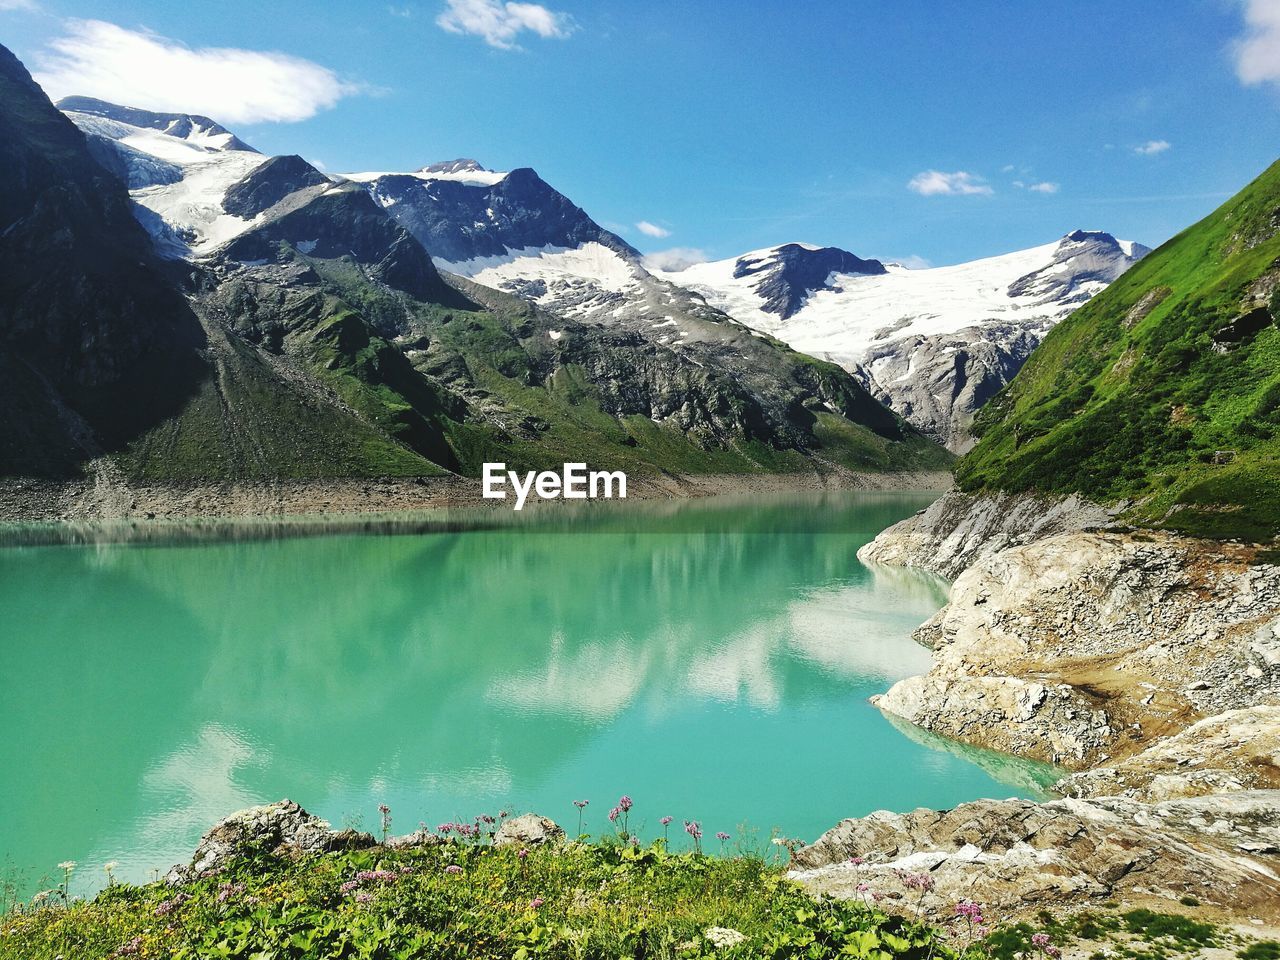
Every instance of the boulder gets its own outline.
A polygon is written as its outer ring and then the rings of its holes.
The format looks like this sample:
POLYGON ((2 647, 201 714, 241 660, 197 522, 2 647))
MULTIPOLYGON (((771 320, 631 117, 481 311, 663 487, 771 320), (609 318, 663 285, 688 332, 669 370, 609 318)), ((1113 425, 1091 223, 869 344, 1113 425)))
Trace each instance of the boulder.
POLYGON ((559 842, 565 838, 565 831, 551 819, 532 813, 505 820, 494 836, 493 842, 495 846, 518 846, 525 847, 559 842))
POLYGON ((328 822, 310 814, 295 802, 286 799, 275 803, 254 807, 234 813, 215 824, 201 839, 189 864, 174 866, 165 879, 173 884, 221 872, 238 860, 262 854, 296 857, 339 850, 363 849, 377 845, 374 836, 349 829, 334 831, 328 822))

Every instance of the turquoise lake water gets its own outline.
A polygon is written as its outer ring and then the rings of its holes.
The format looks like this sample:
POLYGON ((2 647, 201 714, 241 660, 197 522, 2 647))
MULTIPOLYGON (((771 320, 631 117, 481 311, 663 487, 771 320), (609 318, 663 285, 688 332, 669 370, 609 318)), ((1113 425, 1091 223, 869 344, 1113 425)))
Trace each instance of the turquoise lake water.
MULTIPOLYGON (((599 832, 619 794, 635 798, 632 826, 653 838, 664 815, 701 821, 708 837, 721 830, 765 844, 772 829, 810 841, 844 817, 924 806, 944 807, 979 797, 1037 796, 1048 769, 936 741, 887 721, 866 698, 929 666, 929 655, 908 638, 945 601, 945 583, 910 571, 868 570, 854 554, 880 530, 928 504, 927 495, 843 494, 561 510, 496 528, 425 532, 415 524, 217 528, 172 526, 76 531, 80 544, 0 546, 0 772, 0 868, 30 891, 64 859, 79 862, 73 893, 100 886, 104 861, 119 861, 117 876, 140 881, 188 856, 201 832, 230 811, 287 796, 335 823, 377 828, 379 802, 392 807, 393 833, 503 809, 541 812, 576 830, 575 799, 588 799, 584 829, 599 832)), ((38 543, 46 532, 9 532, 8 543, 38 543)))

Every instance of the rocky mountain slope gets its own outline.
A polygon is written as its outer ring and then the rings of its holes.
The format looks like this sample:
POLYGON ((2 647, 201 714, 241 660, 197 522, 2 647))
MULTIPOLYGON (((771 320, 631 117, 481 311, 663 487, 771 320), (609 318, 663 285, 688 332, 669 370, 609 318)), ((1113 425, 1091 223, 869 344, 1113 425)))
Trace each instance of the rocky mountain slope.
POLYGON ((709 303, 803 351, 836 362, 857 375, 872 393, 915 425, 959 453, 971 447, 970 425, 977 410, 1011 379, 1052 326, 1102 289, 1148 252, 1147 247, 1100 232, 1076 230, 1052 244, 950 267, 915 269, 858 258, 843 251, 794 243, 757 251, 733 259, 699 264, 661 275, 704 296, 709 303))
MULTIPOLYGON (((18 418, 18 435, 6 445, 5 474, 68 476, 85 467, 128 501, 138 484, 294 478, 475 475, 484 460, 503 460, 516 469, 544 468, 579 459, 640 475, 908 469, 943 465, 947 455, 877 403, 846 372, 754 334, 700 302, 682 339, 643 322, 617 323, 553 313, 546 307, 438 270, 419 240, 387 212, 364 183, 326 176, 299 157, 265 157, 208 118, 152 113, 80 98, 64 101, 65 116, 54 109, 15 59, 7 58, 4 78, 21 92, 0 106, 15 164, 41 175, 15 179, 5 221, 12 243, 1 260, 6 278, 38 275, 68 220, 84 219, 84 267, 113 277, 100 291, 145 268, 116 304, 119 323, 84 336, 49 337, 50 363, 111 371, 126 397, 143 399, 142 378, 123 369, 141 351, 166 342, 181 325, 142 305, 144 295, 167 304, 186 324, 178 361, 163 365, 176 387, 171 403, 141 402, 148 419, 52 429, 79 409, 79 399, 56 396, 36 416, 18 418), (61 197, 71 182, 80 193, 76 207, 37 202, 40 188, 61 197), (111 349, 113 336, 130 339, 118 362, 111 349)), ((28 354, 31 329, 57 330, 43 315, 67 295, 50 287, 0 297, 0 319, 28 354)), ((466 189, 477 171, 457 163, 415 180, 466 189)), ((529 202, 520 192, 521 176, 488 177, 512 190, 516 220, 529 202)), ((549 222, 581 225, 586 216, 565 201, 549 222)), ((453 206, 454 234, 467 235, 469 212, 453 206)), ((549 190, 533 174, 524 185, 537 193, 549 190)), ((654 310, 666 293, 653 281, 654 310)))

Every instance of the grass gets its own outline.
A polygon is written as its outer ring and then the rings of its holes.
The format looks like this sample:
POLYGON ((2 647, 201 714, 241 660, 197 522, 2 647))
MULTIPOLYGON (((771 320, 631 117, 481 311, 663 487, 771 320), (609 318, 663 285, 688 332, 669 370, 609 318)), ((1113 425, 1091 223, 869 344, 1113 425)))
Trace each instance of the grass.
POLYGON ((815 901, 758 856, 713 857, 666 853, 660 841, 646 848, 613 842, 569 844, 557 850, 533 847, 524 858, 516 849, 456 843, 399 852, 383 849, 327 854, 295 862, 266 856, 177 890, 161 884, 109 886, 92 901, 27 908, 0 918, 0 953, 8 960, 81 960, 125 956, 187 960, 214 958, 431 958, 630 957, 844 957, 954 960, 960 955, 935 929, 854 903, 815 901), (718 949, 714 941, 723 937, 714 928, 736 931, 742 942, 718 949))
POLYGON ((1273 494, 1280 482, 1280 329, 1273 320, 1226 351, 1215 347, 1214 335, 1260 303, 1268 305, 1273 317, 1280 311, 1279 298, 1269 287, 1280 275, 1275 263, 1280 253, 1280 165, 1276 163, 1215 212, 1148 255, 1103 292, 1056 327, 1008 387, 982 409, 975 425, 981 443, 957 465, 957 478, 961 488, 1080 492, 1100 502, 1134 501, 1125 518, 1138 525, 1171 529, 1194 535, 1265 542, 1280 534, 1280 499, 1273 494))

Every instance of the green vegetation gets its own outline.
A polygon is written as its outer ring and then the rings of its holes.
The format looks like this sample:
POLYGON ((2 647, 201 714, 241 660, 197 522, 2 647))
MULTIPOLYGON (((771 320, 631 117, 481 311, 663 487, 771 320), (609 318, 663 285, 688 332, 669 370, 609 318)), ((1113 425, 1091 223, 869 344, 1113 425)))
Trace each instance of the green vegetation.
POLYGON ((1280 262, 1280 166, 1278 162, 1215 212, 1147 256, 1103 292, 1055 328, 1008 387, 982 409, 975 425, 982 442, 957 465, 957 479, 962 488, 1079 492, 1101 501, 1134 500, 1126 518, 1138 525, 1165 528, 1196 535, 1266 542, 1280 534, 1280 349, 1280 262))
POLYGON ((722 858, 666 853, 661 842, 645 848, 609 842, 527 850, 455 843, 400 852, 383 849, 329 854, 294 862, 267 856, 177 890, 162 884, 110 886, 93 901, 33 907, 0 918, 0 953, 9 960, 87 959, 129 956, 186 960, 213 958, 364 958, 701 957, 903 958, 953 960, 961 954, 935 929, 858 904, 815 901, 757 856, 722 858))
MULTIPOLYGON (((1023 922, 999 928, 987 939, 986 945, 993 960, 1015 960, 1048 954, 1051 958, 1058 949, 1049 944, 1069 945, 1096 944, 1100 948, 1091 955, 1098 960, 1108 957, 1130 960, 1169 960, 1200 955, 1204 950, 1242 941, 1225 928, 1178 914, 1167 914, 1142 908, 1120 913, 1088 910, 1059 919, 1046 911, 1039 913, 1039 927, 1023 922)), ((1250 960, 1267 960, 1267 942, 1259 942, 1240 952, 1241 957, 1251 950, 1250 960)), ((1114 911, 1118 905, 1110 903, 1105 906, 1114 911)))

